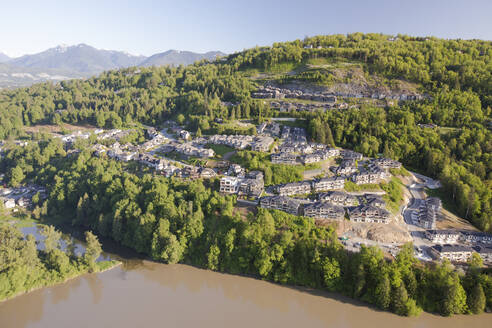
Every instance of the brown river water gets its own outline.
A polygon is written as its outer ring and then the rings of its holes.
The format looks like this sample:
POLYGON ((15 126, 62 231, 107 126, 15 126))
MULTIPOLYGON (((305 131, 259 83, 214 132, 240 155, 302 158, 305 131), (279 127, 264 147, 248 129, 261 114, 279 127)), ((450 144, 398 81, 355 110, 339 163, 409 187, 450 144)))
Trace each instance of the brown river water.
POLYGON ((0 328, 47 327, 51 328, 106 327, 141 327, 279 327, 351 327, 406 328, 441 327, 445 328, 460 327, 492 327, 492 313, 476 316, 456 316, 449 318, 423 313, 419 318, 405 318, 370 308, 366 305, 341 296, 328 293, 278 285, 251 278, 218 273, 183 265, 167 265, 141 260, 129 260, 121 266, 103 273, 86 275, 60 285, 35 291, 15 298, 0 304, 0 328))

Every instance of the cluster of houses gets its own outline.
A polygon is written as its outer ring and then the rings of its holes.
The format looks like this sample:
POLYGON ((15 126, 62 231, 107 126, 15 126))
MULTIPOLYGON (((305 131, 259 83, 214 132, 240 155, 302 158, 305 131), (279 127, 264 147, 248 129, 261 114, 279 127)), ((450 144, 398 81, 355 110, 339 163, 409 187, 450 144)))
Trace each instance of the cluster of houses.
POLYGON ((262 194, 264 190, 264 186, 263 173, 260 171, 250 171, 244 175, 236 176, 225 176, 221 178, 220 183, 220 192, 228 194, 236 194, 240 197, 251 198, 258 198, 262 194))
POLYGON ((16 211, 19 208, 30 208, 32 205, 32 199, 34 195, 38 194, 40 200, 45 199, 47 195, 45 188, 38 186, 31 185, 15 188, 4 188, 0 189, 0 201, 5 209, 16 211))
POLYGON ((292 98, 322 102, 333 103, 337 103, 337 97, 348 98, 370 98, 380 100, 397 100, 401 101, 416 100, 421 100, 425 98, 429 98, 429 96, 415 93, 408 94, 394 93, 391 92, 387 93, 378 93, 376 92, 372 93, 368 92, 364 93, 330 92, 318 92, 312 93, 297 89, 286 89, 267 85, 268 86, 260 86, 256 91, 252 93, 252 98, 271 99, 277 99, 292 98))
POLYGON ((265 122, 260 124, 257 128, 257 134, 260 135, 264 135, 274 137, 279 137, 281 132, 281 128, 280 124, 273 122, 265 122))
POLYGON ((327 109, 345 109, 350 108, 348 104, 344 102, 336 103, 296 103, 280 101, 270 101, 270 107, 277 109, 281 112, 309 112, 324 111, 327 109))
POLYGON ((328 93, 308 93, 301 90, 294 90, 286 89, 270 86, 260 86, 258 90, 252 93, 252 98, 271 98, 275 99, 292 98, 317 101, 331 103, 336 103, 337 99, 335 95, 328 93))
POLYGON ((471 257, 473 253, 477 253, 482 259, 484 263, 488 265, 492 264, 492 246, 488 245, 481 245, 471 246, 457 245, 445 244, 443 245, 435 245, 430 248, 430 253, 433 258, 441 260, 446 259, 452 262, 467 262, 471 257))
POLYGON ((224 145, 240 150, 245 149, 249 147, 254 151, 264 152, 268 152, 274 141, 273 137, 263 135, 259 136, 241 135, 214 135, 209 137, 208 141, 213 144, 224 145))
POLYGON ((419 207, 417 215, 413 218, 414 224, 423 228, 428 229, 435 229, 435 225, 436 221, 440 214, 442 208, 442 204, 440 199, 436 197, 429 197, 422 201, 419 207))
POLYGON ((339 166, 332 167, 332 170, 335 174, 349 178, 355 183, 359 185, 364 184, 376 184, 386 180, 391 177, 388 170, 394 168, 401 168, 401 163, 392 159, 384 158, 370 159, 366 161, 362 162, 362 154, 351 151, 343 151, 342 154, 343 158, 339 166))
POLYGON ((432 242, 436 244, 455 244, 460 242, 463 243, 478 244, 476 243, 491 244, 492 246, 492 235, 487 233, 475 231, 459 230, 438 230, 432 229, 425 232, 426 237, 432 242))
POLYGON ((320 194, 315 202, 305 199, 297 199, 282 195, 270 196, 262 197, 259 202, 259 206, 263 208, 280 210, 295 215, 301 215, 314 218, 318 220, 330 220, 341 221, 347 216, 352 222, 377 223, 387 224, 390 220, 390 213, 384 209, 384 201, 378 197, 373 195, 367 195, 363 196, 359 199, 352 195, 336 191, 320 194))
POLYGON ((343 189, 345 185, 345 179, 341 177, 327 177, 308 181, 304 181, 282 184, 274 186, 274 189, 277 194, 282 196, 297 195, 301 195, 308 194, 312 192, 317 192, 330 190, 343 189))
POLYGON ((211 158, 215 156, 214 150, 200 146, 195 143, 191 142, 180 143, 176 142, 167 143, 165 148, 169 151, 174 151, 183 155, 192 157, 207 158, 211 158))

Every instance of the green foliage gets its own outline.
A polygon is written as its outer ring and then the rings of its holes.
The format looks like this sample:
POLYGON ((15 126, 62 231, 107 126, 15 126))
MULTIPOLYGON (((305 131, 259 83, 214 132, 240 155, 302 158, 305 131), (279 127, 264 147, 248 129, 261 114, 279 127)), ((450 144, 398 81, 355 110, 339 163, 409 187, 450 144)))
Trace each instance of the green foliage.
POLYGON ((84 260, 91 270, 94 270, 97 258, 99 257, 102 251, 101 245, 99 242, 97 237, 89 231, 87 231, 86 233, 85 231, 86 245, 86 249, 84 255, 84 260))
MULTIPOLYGON (((90 267, 85 265, 82 260, 72 254, 68 254, 59 249, 58 242, 61 234, 51 226, 45 226, 41 232, 45 237, 45 249, 41 251, 37 249, 35 238, 31 234, 24 238, 21 232, 16 228, 10 225, 0 225, 0 301, 10 298, 22 293, 28 292, 35 289, 56 284, 85 273, 89 271, 90 267)), ((99 271, 113 266, 118 262, 112 261, 96 263, 93 271, 99 271)))

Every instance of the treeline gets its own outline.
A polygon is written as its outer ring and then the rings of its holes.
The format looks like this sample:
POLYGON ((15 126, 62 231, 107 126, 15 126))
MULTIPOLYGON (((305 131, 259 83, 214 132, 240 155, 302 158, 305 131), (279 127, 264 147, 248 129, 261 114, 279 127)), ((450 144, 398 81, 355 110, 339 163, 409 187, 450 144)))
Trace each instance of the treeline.
MULTIPOLYGON (((417 127, 416 120, 426 115, 426 105, 414 103, 402 107, 376 108, 364 106, 360 109, 351 109, 344 111, 328 111, 322 114, 305 114, 309 121, 309 130, 316 141, 331 144, 331 138, 336 145, 358 151, 369 156, 375 157, 379 154, 402 161, 408 167, 433 177, 437 177, 442 183, 445 192, 456 206, 459 215, 469 220, 481 230, 492 232, 492 142, 492 133, 483 125, 472 123, 456 128, 442 128, 432 129, 417 127)), ((460 113, 454 111, 454 115, 448 119, 456 124, 462 117, 460 113)))
POLYGON ((387 35, 370 33, 368 34, 354 33, 346 35, 339 35, 317 36, 289 42, 275 43, 270 47, 257 47, 229 56, 229 62, 236 69, 255 67, 269 70, 276 65, 287 62, 300 63, 308 59, 317 58, 331 58, 335 60, 348 60, 363 63, 368 73, 377 73, 389 78, 401 78, 422 84, 427 90, 435 91, 446 86, 451 89, 462 90, 471 90, 480 96, 485 107, 492 105, 492 42, 477 40, 445 40, 431 37, 427 38, 399 35, 395 38, 387 35))
POLYGON ((481 270, 480 258, 475 257, 469 272, 464 276, 454 272, 449 264, 421 265, 413 256, 413 246, 406 245, 395 261, 387 261, 379 248, 365 247, 357 254, 350 254, 339 244, 333 227, 317 227, 311 218, 294 216, 283 212, 260 209, 245 216, 235 210, 235 197, 218 195, 215 186, 205 184, 201 179, 192 181, 148 175, 137 176, 123 171, 119 162, 91 157, 86 150, 57 164, 57 172, 48 183, 49 191, 45 216, 86 227, 160 261, 167 263, 187 263, 214 270, 238 274, 245 274, 284 284, 293 284, 339 292, 401 315, 417 315, 422 309, 447 315, 458 313, 480 313, 487 306, 492 306, 492 278, 481 270))
POLYGON ((38 250, 36 241, 33 235, 28 235, 24 238, 23 234, 14 226, 4 222, 0 227, 0 301, 4 300, 35 289, 56 284, 85 273, 100 271, 115 265, 116 261, 108 261, 96 262, 101 252, 101 246, 96 236, 89 232, 85 234, 87 246, 84 255, 78 256, 74 253, 74 249, 69 240, 65 250, 61 249, 60 239, 62 234, 55 230, 53 226, 45 226, 41 232, 44 237, 44 250, 38 250))

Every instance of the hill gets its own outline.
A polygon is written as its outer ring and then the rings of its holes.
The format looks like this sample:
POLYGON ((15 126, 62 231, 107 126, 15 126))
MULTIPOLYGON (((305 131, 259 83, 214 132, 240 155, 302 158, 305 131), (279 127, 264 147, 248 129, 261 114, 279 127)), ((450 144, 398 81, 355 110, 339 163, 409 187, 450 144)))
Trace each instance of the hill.
POLYGON ((27 55, 17 58, 11 60, 8 64, 25 68, 44 69, 53 69, 64 70, 81 74, 88 76, 96 74, 106 70, 115 69, 137 65, 146 58, 143 56, 134 56, 124 52, 107 50, 102 50, 83 44, 72 46, 59 46, 47 50, 43 52, 31 55, 27 55))
POLYGON ((0 53, 0 63, 6 62, 10 60, 11 58, 5 54, 1 52, 0 53))
POLYGON ((170 65, 174 66, 183 65, 189 65, 204 59, 212 61, 219 57, 225 56, 225 54, 219 51, 213 51, 205 53, 196 53, 188 51, 170 50, 165 52, 156 54, 144 60, 139 66, 145 66, 143 67, 153 66, 159 66, 170 65))
POLYGON ((97 49, 85 44, 81 44, 73 46, 67 46, 61 45, 36 54, 26 55, 16 58, 12 58, 0 53, 0 88, 12 88, 26 86, 43 81, 60 81, 69 79, 94 76, 104 71, 136 66, 158 66, 169 65, 173 66, 186 65, 205 59, 212 61, 225 54, 218 51, 213 51, 201 54, 188 51, 171 50, 148 57, 142 56, 135 56, 121 51, 105 50, 97 49))
POLYGON ((348 35, 327 35, 275 44, 271 47, 257 47, 230 55, 224 60, 181 67, 155 67, 127 68, 103 73, 97 78, 64 82, 58 85, 42 84, 9 93, 0 93, 0 138, 24 136, 24 125, 55 123, 89 123, 100 127, 115 128, 128 126, 135 122, 156 126, 171 118, 185 123, 188 130, 214 134, 225 126, 217 126, 215 119, 227 120, 248 119, 259 121, 278 116, 304 118, 312 140, 323 143, 332 139, 337 146, 355 150, 373 158, 380 154, 400 161, 413 170, 440 179, 444 191, 456 205, 458 214, 483 231, 492 231, 492 191, 490 187, 492 174, 490 121, 492 102, 492 42, 479 40, 447 40, 432 38, 355 33, 348 35), (414 97, 408 97, 409 91, 419 93, 414 97))

